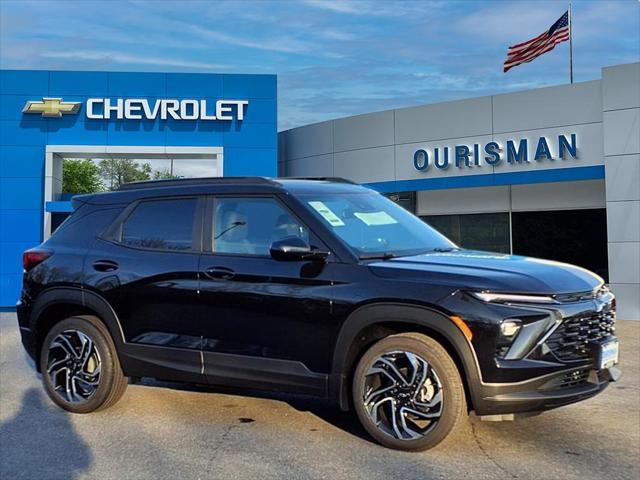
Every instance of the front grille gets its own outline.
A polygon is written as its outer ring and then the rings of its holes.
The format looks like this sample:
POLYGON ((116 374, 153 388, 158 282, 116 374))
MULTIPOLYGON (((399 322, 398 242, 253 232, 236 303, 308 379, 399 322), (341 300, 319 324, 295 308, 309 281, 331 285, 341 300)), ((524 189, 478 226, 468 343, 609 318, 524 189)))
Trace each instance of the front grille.
POLYGON ((590 357, 589 344, 606 338, 614 333, 615 329, 615 307, 612 305, 606 305, 602 312, 566 318, 550 336, 546 341, 546 344, 555 356, 562 361, 570 361, 583 360, 590 357))
POLYGON ((587 382, 590 373, 588 369, 582 369, 567 373, 562 377, 558 386, 560 388, 570 388, 574 387, 579 386, 587 382))

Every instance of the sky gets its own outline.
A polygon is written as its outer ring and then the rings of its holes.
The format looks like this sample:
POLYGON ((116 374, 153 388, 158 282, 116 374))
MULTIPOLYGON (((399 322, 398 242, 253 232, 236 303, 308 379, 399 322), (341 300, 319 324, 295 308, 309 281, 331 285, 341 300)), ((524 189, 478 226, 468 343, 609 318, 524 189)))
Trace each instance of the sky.
MULTIPOLYGON (((567 83, 569 79, 569 47, 567 41, 534 61, 503 73, 502 68, 508 46, 531 39, 549 28, 568 9, 568 2, 559 0, 423 1, 362 0, 206 1, 131 0, 127 1, 24 1, 0 0, 0 68, 131 71, 243 73, 277 73, 279 130, 355 114, 567 83)), ((575 82, 600 79, 603 66, 640 61, 640 0, 573 0, 573 39, 575 82)))

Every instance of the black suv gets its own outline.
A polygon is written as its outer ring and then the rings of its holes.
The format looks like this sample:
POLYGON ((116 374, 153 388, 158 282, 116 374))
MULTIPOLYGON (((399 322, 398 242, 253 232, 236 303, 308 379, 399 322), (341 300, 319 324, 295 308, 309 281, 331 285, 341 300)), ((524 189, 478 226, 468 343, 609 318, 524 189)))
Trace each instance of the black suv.
POLYGON ((368 432, 384 446, 409 450, 427 449, 438 443, 472 410, 489 420, 510 419, 517 414, 537 412, 590 398, 618 377, 618 341, 614 335, 615 299, 597 275, 578 267, 545 260, 460 249, 415 216, 378 193, 340 179, 221 178, 157 181, 126 185, 115 192, 73 197, 74 212, 45 243, 24 253, 24 287, 17 308, 22 341, 42 375, 45 389, 56 404, 71 412, 84 413, 110 406, 122 396, 130 377, 153 377, 158 379, 310 394, 333 400, 344 410, 353 409, 368 432))

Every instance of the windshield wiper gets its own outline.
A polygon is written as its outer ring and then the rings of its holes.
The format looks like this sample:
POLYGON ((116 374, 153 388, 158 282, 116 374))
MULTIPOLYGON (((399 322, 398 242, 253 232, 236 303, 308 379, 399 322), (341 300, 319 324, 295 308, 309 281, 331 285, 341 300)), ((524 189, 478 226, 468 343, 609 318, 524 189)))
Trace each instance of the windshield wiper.
POLYGON ((397 257, 398 255, 394 253, 386 252, 381 253, 367 254, 359 256, 359 259, 364 260, 370 260, 377 259, 386 260, 397 257))
POLYGON ((441 247, 437 247, 435 248, 434 248, 430 251, 433 252, 444 253, 454 251, 460 249, 457 247, 447 247, 443 248, 441 247))

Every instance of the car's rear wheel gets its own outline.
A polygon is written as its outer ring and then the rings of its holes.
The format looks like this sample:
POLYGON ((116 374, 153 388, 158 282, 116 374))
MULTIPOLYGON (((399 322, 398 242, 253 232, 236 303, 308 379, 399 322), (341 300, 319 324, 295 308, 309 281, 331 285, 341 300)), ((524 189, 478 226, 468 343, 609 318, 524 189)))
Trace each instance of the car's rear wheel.
POLYGON ((374 344, 361 358, 354 373, 352 389, 354 406, 360 421, 371 436, 384 446, 402 450, 426 450, 438 444, 454 429, 466 414, 466 408, 464 388, 456 365, 445 349, 434 339, 418 333, 404 333, 387 337, 374 344))
POLYGON ((99 319, 93 316, 74 316, 66 319, 54 325, 43 341, 40 358, 40 366, 45 389, 52 400, 65 410, 76 413, 87 413, 109 407, 118 401, 125 392, 128 382, 122 371, 115 347, 107 329, 99 319))

